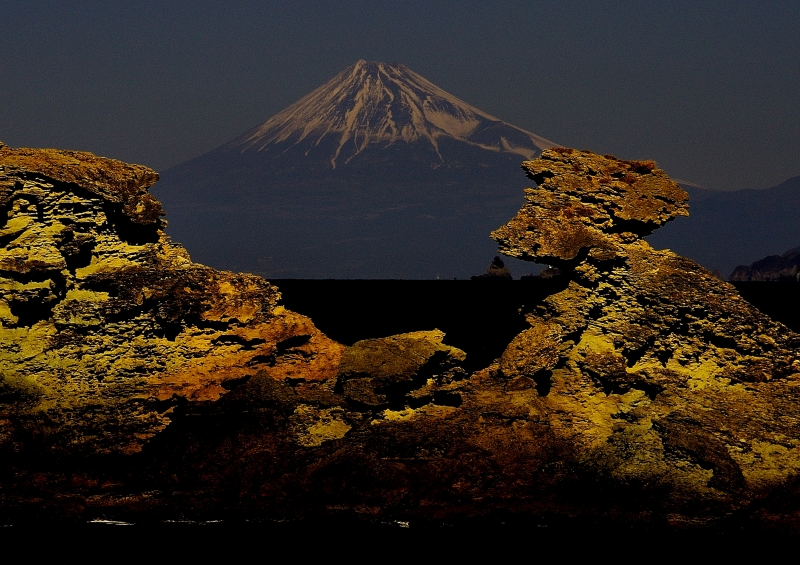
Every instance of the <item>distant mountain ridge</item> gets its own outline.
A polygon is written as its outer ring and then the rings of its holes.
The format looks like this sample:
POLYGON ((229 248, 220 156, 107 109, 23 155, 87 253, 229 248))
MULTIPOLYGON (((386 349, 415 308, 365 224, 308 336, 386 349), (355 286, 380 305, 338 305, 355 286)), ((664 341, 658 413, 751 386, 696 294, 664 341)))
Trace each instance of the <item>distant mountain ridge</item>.
POLYGON ((212 151, 166 171, 153 191, 163 202, 168 213, 169 234, 186 245, 195 260, 225 269, 249 271, 272 278, 464 278, 482 271, 497 251, 488 233, 512 217, 523 201, 523 188, 530 184, 518 166, 556 144, 481 111, 440 88, 402 64, 358 61, 312 92, 258 126, 212 151))
MULTIPOLYGON (((523 203, 523 189, 531 184, 520 169, 521 160, 534 158, 555 143, 503 121, 453 96, 402 64, 358 61, 295 103, 240 136, 206 154, 166 170, 152 191, 166 206, 170 235, 185 244, 195 260, 222 269, 253 272, 270 278, 465 278, 482 273, 497 249, 487 234, 510 219, 523 203)), ((770 189, 724 192, 683 185, 690 195, 690 217, 677 219, 647 238, 655 248, 669 248, 723 274, 797 245, 800 226, 800 175, 770 189)), ((507 260, 512 271, 530 272, 532 267, 507 260)))
POLYGON ((787 251, 781 255, 772 255, 753 263, 749 266, 742 265, 736 268, 730 276, 728 280, 735 281, 789 281, 800 282, 800 245, 787 251))
POLYGON ((796 246, 800 237, 800 175, 771 188, 733 191, 718 191, 685 187, 690 196, 690 217, 677 219, 647 238, 655 248, 669 248, 698 262, 710 270, 718 270, 724 274, 732 273, 737 266, 750 264, 796 246))

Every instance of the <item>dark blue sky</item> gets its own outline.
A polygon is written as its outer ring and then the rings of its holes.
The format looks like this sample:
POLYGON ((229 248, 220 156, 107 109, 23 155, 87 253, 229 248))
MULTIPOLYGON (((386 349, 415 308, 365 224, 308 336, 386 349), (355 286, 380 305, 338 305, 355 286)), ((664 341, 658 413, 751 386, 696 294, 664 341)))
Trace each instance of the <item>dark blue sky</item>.
POLYGON ((454 95, 490 113, 561 144, 629 158, 654 158, 670 175, 716 189, 763 188, 800 173, 800 2, 640 2, 540 2, 504 0, 491 2, 207 2, 3 1, 0 5, 0 139, 12 146, 45 146, 85 150, 162 169, 212 149, 271 116, 358 59, 402 62, 454 95))

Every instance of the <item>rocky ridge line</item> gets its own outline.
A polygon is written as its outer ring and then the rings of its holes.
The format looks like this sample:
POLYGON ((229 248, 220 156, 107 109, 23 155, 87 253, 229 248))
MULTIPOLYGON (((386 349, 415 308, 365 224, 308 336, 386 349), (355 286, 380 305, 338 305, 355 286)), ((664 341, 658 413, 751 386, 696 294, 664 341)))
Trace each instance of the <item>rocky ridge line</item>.
POLYGON ((556 265, 569 282, 565 290, 550 297, 527 318, 532 327, 516 338, 500 363, 504 375, 548 379, 549 393, 540 400, 555 433, 582 447, 582 457, 603 472, 620 480, 650 484, 667 483, 687 497, 742 504, 741 494, 777 486, 800 471, 800 439, 797 432, 800 376, 800 337, 746 303, 731 285, 720 280, 695 263, 666 250, 656 251, 640 238, 676 216, 687 214, 687 194, 652 162, 625 161, 570 149, 546 150, 540 159, 523 163, 523 168, 539 186, 526 190, 526 203, 515 218, 492 234, 503 253, 556 265))
POLYGON ((730 275, 729 280, 734 281, 791 281, 800 282, 800 247, 796 247, 788 251, 781 255, 772 255, 753 263, 749 266, 741 265, 736 268, 730 275))

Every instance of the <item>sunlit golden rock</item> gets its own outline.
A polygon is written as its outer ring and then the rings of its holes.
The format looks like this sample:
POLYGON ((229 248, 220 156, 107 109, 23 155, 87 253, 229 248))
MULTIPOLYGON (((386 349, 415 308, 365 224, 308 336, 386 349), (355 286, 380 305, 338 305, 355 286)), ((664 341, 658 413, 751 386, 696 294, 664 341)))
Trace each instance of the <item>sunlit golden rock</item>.
POLYGON ((523 162, 523 168, 538 187, 525 189, 527 203, 507 225, 493 232, 492 237, 499 242, 501 251, 506 255, 543 262, 575 259, 582 252, 599 259, 613 259, 626 242, 634 241, 678 215, 688 216, 688 195, 651 161, 625 161, 584 151, 556 148, 544 152, 539 159, 523 162))
POLYGON ((39 447, 65 451, 134 452, 170 422, 170 409, 179 401, 214 401, 226 392, 227 383, 240 381, 260 371, 281 379, 300 373, 306 381, 335 378, 342 347, 323 336, 308 319, 275 306, 281 294, 261 277, 217 271, 192 262, 184 249, 164 236, 161 205, 146 191, 159 177, 150 169, 75 151, 1 148, 0 155, 0 396, 13 401, 0 404, 0 421, 9 421, 0 443, 15 442, 27 434, 38 439, 39 447))
POLYGON ((422 389, 429 379, 444 375, 466 357, 463 351, 443 344, 444 332, 434 330, 397 335, 379 339, 363 340, 346 349, 342 355, 339 376, 345 398, 369 406, 380 406, 389 405, 393 397, 403 405, 406 393, 416 389, 422 389))
POLYGON ((538 399, 554 434, 580 447, 579 459, 617 481, 659 485, 684 497, 742 504, 751 493, 782 485, 800 472, 800 337, 746 303, 732 287, 693 262, 667 250, 655 251, 641 237, 675 216, 687 214, 687 195, 651 162, 628 162, 587 152, 555 148, 522 166, 540 186, 526 190, 527 202, 516 217, 492 234, 505 254, 557 265, 567 285, 527 316, 532 328, 513 341, 503 356, 501 368, 512 375, 538 370, 537 377, 549 381, 547 394, 538 399), (520 347, 533 332, 534 343, 520 347))

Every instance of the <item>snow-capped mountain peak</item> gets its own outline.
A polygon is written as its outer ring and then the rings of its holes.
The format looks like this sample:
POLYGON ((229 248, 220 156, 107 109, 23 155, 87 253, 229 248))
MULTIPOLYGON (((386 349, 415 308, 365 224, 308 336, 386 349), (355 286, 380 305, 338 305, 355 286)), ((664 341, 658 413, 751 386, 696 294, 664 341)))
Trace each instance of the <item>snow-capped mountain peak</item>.
POLYGON ((555 144, 532 133, 506 123, 472 106, 443 90, 402 64, 359 61, 284 110, 229 144, 229 148, 235 148, 242 152, 279 150, 285 151, 293 147, 302 148, 306 155, 319 151, 330 152, 325 157, 333 168, 349 162, 371 146, 386 146, 402 142, 408 144, 430 144, 441 162, 447 161, 447 155, 440 151, 440 140, 445 137, 492 151, 513 153, 529 160, 555 144))

